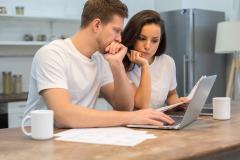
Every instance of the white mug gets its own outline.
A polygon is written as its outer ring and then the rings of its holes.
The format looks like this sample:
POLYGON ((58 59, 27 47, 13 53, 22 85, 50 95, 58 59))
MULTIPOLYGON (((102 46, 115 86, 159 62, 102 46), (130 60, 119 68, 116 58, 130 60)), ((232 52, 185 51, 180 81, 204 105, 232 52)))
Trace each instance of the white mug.
POLYGON ((35 110, 30 112, 30 115, 28 115, 22 120, 22 124, 21 126, 22 130, 25 135, 30 136, 34 139, 42 140, 49 139, 53 137, 53 111, 51 110, 35 110), (27 132, 25 129, 25 123, 29 118, 31 122, 31 132, 27 132))
POLYGON ((231 99, 228 97, 217 97, 213 98, 213 118, 216 119, 221 120, 225 120, 230 119, 231 109, 231 99))

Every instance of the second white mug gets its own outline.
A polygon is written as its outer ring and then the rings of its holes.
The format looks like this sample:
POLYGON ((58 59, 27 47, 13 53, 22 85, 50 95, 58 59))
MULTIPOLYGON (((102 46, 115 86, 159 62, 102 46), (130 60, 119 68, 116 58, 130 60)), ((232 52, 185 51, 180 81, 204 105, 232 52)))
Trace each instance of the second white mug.
POLYGON ((225 120, 230 119, 231 111, 231 99, 228 97, 217 97, 213 98, 213 118, 216 119, 221 120, 225 120))

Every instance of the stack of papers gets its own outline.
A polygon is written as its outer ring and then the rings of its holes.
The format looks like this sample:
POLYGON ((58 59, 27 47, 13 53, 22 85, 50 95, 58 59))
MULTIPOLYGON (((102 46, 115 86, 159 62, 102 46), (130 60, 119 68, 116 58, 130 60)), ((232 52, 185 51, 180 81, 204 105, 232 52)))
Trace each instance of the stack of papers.
POLYGON ((148 139, 156 138, 156 136, 152 134, 148 134, 147 131, 143 131, 135 130, 123 127, 110 127, 108 128, 96 128, 72 129, 55 134, 58 137, 54 139, 57 140, 61 141, 80 142, 87 143, 102 144, 113 145, 130 146, 134 146, 148 139))

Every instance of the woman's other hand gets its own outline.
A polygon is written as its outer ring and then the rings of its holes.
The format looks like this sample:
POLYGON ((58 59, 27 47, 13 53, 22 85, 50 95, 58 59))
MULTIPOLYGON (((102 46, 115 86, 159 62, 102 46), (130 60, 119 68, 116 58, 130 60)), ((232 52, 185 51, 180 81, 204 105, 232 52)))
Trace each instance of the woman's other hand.
POLYGON ((187 97, 180 97, 179 100, 179 102, 182 102, 187 103, 191 100, 187 97))

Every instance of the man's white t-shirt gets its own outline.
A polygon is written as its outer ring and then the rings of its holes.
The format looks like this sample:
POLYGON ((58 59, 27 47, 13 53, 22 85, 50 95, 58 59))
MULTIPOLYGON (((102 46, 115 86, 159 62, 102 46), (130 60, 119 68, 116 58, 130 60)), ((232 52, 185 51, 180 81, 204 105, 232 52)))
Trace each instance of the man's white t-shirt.
MULTIPOLYGON (((156 56, 153 62, 150 66, 151 84, 152 91, 151 94, 151 98, 150 103, 151 107, 156 108, 162 107, 164 105, 168 95, 169 91, 176 89, 177 85, 176 78, 176 69, 174 60, 169 56, 165 54, 163 54, 159 56, 156 56)), ((128 72, 128 76, 131 81, 138 87, 140 83, 141 73, 141 69, 142 68, 137 65, 136 64, 134 68, 132 71, 128 72)))
POLYGON ((101 87, 109 83, 113 82, 112 73, 108 63, 104 58, 102 54, 98 53, 94 53, 91 58, 86 57, 77 50, 70 39, 66 39, 64 40, 56 40, 45 46, 40 49, 39 50, 34 57, 31 70, 29 93, 27 103, 28 108, 25 113, 26 114, 31 110, 40 109, 38 108, 46 107, 41 96, 39 94, 41 90, 52 88, 62 88, 68 90, 73 104, 78 104, 85 107, 94 108, 101 87))

